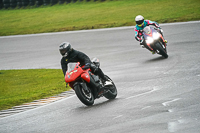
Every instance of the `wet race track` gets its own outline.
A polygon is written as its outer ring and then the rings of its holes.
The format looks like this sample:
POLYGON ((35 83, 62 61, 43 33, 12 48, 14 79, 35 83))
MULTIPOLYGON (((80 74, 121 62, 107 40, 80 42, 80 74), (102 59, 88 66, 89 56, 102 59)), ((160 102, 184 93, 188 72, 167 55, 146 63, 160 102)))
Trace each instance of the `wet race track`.
POLYGON ((56 133, 54 132, 63 133, 169 133, 173 132, 178 133, 199 133, 200 129, 200 59, 200 43, 199 39, 200 21, 195 22, 164 24, 160 24, 164 31, 164 35, 168 42, 168 50, 169 58, 165 59, 158 55, 153 55, 147 50, 140 47, 138 42, 134 38, 134 27, 128 27, 85 31, 65 32, 50 34, 43 34, 19 36, 0 37, 0 69, 8 69, 53 68, 60 69, 60 55, 58 49, 59 44, 64 41, 69 41, 72 45, 74 49, 85 52, 90 57, 98 57, 101 62, 101 67, 104 72, 113 79, 118 90, 118 95, 116 99, 110 101, 104 98, 97 99, 92 107, 88 107, 82 104, 75 95, 57 101, 43 106, 9 116, 0 118, 0 133, 9 133, 13 132, 18 133, 56 133))

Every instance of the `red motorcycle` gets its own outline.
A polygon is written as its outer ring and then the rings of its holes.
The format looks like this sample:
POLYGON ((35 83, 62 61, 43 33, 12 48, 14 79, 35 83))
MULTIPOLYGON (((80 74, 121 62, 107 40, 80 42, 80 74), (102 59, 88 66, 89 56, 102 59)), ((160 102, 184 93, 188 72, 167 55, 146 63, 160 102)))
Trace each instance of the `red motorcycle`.
POLYGON ((167 50, 166 45, 166 44, 162 35, 161 32, 160 32, 157 30, 149 26, 147 26, 143 29, 143 34, 144 40, 145 40, 147 45, 150 49, 154 51, 158 54, 162 55, 164 58, 168 58, 167 50))
MULTIPOLYGON (((68 65, 68 69, 65 76, 65 80, 69 85, 75 92, 80 101, 84 104, 88 106, 90 106, 94 104, 94 100, 97 98, 103 97, 103 96, 108 99, 115 99, 117 95, 117 90, 115 85, 113 81, 106 75, 112 83, 112 85, 110 85, 104 86, 104 85, 101 78, 97 75, 95 75, 91 72, 90 68, 85 70, 81 69, 85 66, 80 67, 79 64, 81 63, 77 62, 79 63, 69 63, 68 65), (103 88, 103 90, 100 94, 98 91, 98 86, 102 86, 103 88)), ((98 68, 100 65, 99 59, 95 58, 92 61, 98 68)))

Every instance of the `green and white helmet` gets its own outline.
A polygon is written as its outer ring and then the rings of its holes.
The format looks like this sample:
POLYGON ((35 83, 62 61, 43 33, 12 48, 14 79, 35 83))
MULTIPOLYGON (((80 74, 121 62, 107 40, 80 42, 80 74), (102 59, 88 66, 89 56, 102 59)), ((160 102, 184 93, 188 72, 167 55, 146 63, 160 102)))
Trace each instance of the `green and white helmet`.
POLYGON ((136 15, 135 21, 138 26, 142 26, 144 22, 144 17, 142 15, 138 15, 137 17, 136 15))

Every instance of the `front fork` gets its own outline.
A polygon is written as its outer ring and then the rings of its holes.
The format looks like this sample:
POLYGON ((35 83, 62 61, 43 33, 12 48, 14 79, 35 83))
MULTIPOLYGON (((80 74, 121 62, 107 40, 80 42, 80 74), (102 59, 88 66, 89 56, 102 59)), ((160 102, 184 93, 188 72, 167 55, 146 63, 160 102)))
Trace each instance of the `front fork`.
POLYGON ((89 71, 90 81, 86 83, 85 81, 85 83, 89 85, 93 92, 94 96, 95 97, 96 97, 99 91, 102 87, 102 86, 99 82, 99 78, 96 77, 96 75, 92 75, 91 71, 90 73, 89 71))
POLYGON ((154 44, 159 43, 157 42, 161 43, 161 44, 163 48, 163 50, 164 48, 166 52, 166 44, 163 37, 161 36, 160 35, 160 39, 152 44, 147 44, 148 47, 150 51, 155 51, 157 54, 157 50, 154 46, 154 44))
POLYGON ((74 89, 76 86, 81 86, 84 90, 84 91, 89 93, 89 90, 87 86, 85 81, 78 81, 80 82, 75 82, 73 86, 74 89))

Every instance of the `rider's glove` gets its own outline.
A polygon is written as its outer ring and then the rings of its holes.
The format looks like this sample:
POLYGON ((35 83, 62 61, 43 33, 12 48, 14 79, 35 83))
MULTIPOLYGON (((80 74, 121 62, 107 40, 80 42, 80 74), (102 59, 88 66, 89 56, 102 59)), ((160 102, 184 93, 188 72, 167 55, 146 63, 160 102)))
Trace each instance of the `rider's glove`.
POLYGON ((90 63, 86 63, 84 67, 81 69, 85 70, 90 68, 90 63))
POLYGON ((98 72, 98 67, 92 63, 91 65, 91 69, 94 74, 97 70, 98 72))
POLYGON ((163 33, 163 30, 159 27, 159 28, 156 29, 160 31, 163 33))
POLYGON ((163 35, 163 30, 159 27, 160 28, 155 28, 155 30, 156 30, 163 35))

